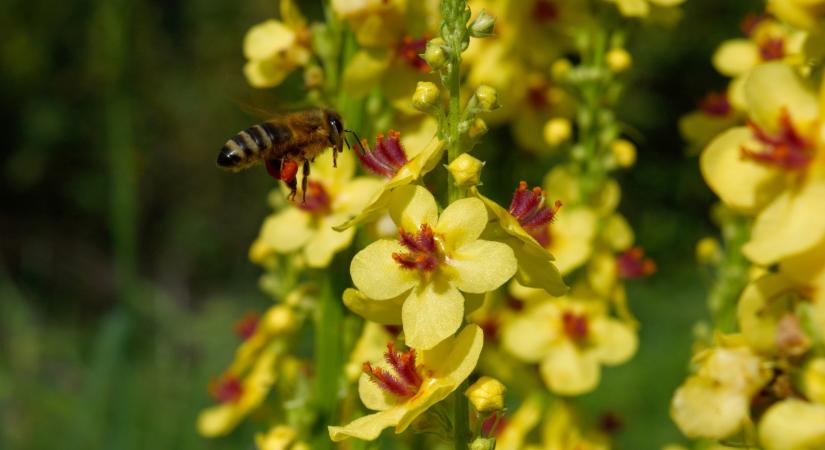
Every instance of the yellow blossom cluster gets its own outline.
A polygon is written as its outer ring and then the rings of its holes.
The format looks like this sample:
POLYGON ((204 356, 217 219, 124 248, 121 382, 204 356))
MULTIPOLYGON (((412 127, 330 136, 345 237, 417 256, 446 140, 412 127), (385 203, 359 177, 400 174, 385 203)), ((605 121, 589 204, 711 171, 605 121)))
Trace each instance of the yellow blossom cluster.
POLYGON ((817 23, 822 12, 818 2, 774 1, 767 6, 777 16, 749 20, 748 39, 725 42, 714 57, 714 64, 721 72, 736 77, 728 92, 734 106, 742 112, 743 123, 724 129, 706 145, 699 158, 703 178, 728 210, 748 219, 747 236, 741 250, 751 267, 747 285, 731 300, 736 312, 735 332, 720 334, 694 357, 695 371, 675 393, 671 406, 671 415, 685 435, 694 438, 741 440, 746 445, 773 450, 822 448, 825 442, 822 425, 825 414, 825 398, 821 395, 822 331, 825 327, 825 211, 822 207, 825 190, 825 92, 807 65, 813 43, 820 39, 801 26, 817 23))

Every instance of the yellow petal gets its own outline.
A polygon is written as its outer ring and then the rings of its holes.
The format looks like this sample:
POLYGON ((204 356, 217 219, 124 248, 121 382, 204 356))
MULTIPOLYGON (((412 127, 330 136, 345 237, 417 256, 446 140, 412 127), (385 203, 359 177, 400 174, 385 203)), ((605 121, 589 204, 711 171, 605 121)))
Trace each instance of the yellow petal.
MULTIPOLYGON (((359 378, 358 386, 359 396, 364 406, 372 410, 383 411, 391 408, 399 403, 399 400, 391 394, 385 391, 370 379, 368 375, 362 372, 359 378)), ((380 367, 386 371, 389 365, 384 361, 371 361, 375 367, 380 367)))
POLYGON ((292 252, 304 246, 314 235, 315 231, 311 226, 311 216, 307 213, 297 208, 292 207, 288 207, 278 213, 270 216, 266 218, 262 226, 260 237, 265 243, 277 252, 282 253, 292 252))
POLYGON ((496 289, 507 281, 515 274, 517 267, 517 261, 510 247, 503 243, 483 240, 477 240, 455 250, 449 257, 448 264, 456 273, 451 281, 459 290, 470 293, 483 293, 496 289))
POLYGON ((389 206, 389 210, 390 214, 397 226, 409 232, 418 232, 422 224, 428 224, 433 227, 436 224, 438 215, 438 208, 434 197, 426 188, 416 185, 410 185, 398 188, 394 193, 392 198, 392 202, 389 206))
MULTIPOLYGON (((333 202, 332 209, 338 213, 344 214, 343 219, 349 219, 350 215, 356 214, 362 211, 367 205, 369 201, 382 187, 384 183, 380 180, 375 178, 362 177, 358 177, 347 183, 343 187, 336 195, 333 202)), ((333 224, 338 225, 338 223, 333 224)))
POLYGON ((603 223, 600 235, 605 242, 610 246, 613 251, 620 252, 629 249, 633 244, 635 236, 631 227, 623 216, 617 212, 605 218, 603 223))
POLYGON ((710 187, 727 206, 747 212, 755 211, 765 205, 776 193, 781 186, 781 174, 773 169, 741 157, 741 146, 753 140, 752 133, 746 127, 738 127, 725 132, 712 141, 702 154, 700 160, 703 177, 710 187))
POLYGON ((825 447, 825 406, 794 399, 789 399, 780 402, 769 408, 760 421, 758 430, 760 441, 767 450, 805 450, 820 449, 825 447))
POLYGON ((339 215, 331 215, 320 220, 318 226, 318 232, 310 238, 304 249, 307 265, 314 268, 320 268, 327 267, 331 262, 334 254, 350 245, 355 233, 355 229, 351 228, 340 232, 333 230, 332 224, 340 222, 343 216, 339 215))
POLYGON ((749 284, 743 291, 737 305, 737 317, 742 334, 750 346, 759 353, 771 353, 775 351, 777 346, 776 337, 777 325, 782 316, 788 311, 788 303, 782 299, 784 292, 791 292, 795 285, 792 280, 781 274, 769 274, 749 284))
POLYGON ((404 302, 402 309, 402 319, 406 342, 408 346, 421 350, 429 349, 435 346, 457 330, 464 318, 464 298, 458 290, 445 280, 436 279, 422 284, 417 288, 412 290, 404 302))
POLYGON ((649 13, 649 6, 646 0, 615 0, 622 15, 629 17, 646 17, 649 13))
POLYGON ((278 425, 273 427, 265 433, 257 433, 255 436, 256 445, 258 450, 288 450, 295 441, 297 437, 297 432, 291 427, 284 425, 278 425))
POLYGON ((786 108, 795 126, 804 128, 819 116, 819 108, 817 98, 790 66, 782 63, 775 62, 758 66, 750 74, 745 84, 745 93, 751 117, 759 126, 771 132, 776 131, 779 125, 779 120, 782 109, 786 108))
POLYGON ((442 213, 435 228, 435 232, 442 235, 449 248, 459 248, 478 239, 487 224, 487 212, 483 202, 476 198, 464 198, 451 203, 442 213))
POLYGON ((351 61, 347 65, 343 75, 343 91, 357 98, 366 95, 380 83, 391 62, 392 53, 383 49, 363 49, 354 54, 351 61))
POLYGON ((277 86, 286 78, 290 71, 282 64, 278 61, 274 60, 253 60, 247 62, 243 68, 244 75, 251 86, 258 88, 265 88, 277 86))
POLYGON ((525 286, 542 289, 551 295, 556 296, 563 295, 569 290, 562 278, 560 271, 553 263, 550 255, 545 250, 543 255, 539 254, 532 250, 532 246, 525 245, 518 242, 513 243, 508 241, 508 243, 514 251, 518 264, 518 270, 516 274, 516 278, 519 283, 525 286))
POLYGON ((558 330, 550 325, 559 321, 560 312, 555 303, 547 301, 533 307, 506 324, 502 333, 502 345, 509 353, 526 362, 533 363, 538 362, 544 358, 551 349, 552 342, 558 338, 558 330))
POLYGON ((200 413, 197 420, 197 428, 199 433, 205 437, 216 437, 225 435, 231 431, 243 417, 233 405, 225 403, 206 409, 200 413))
POLYGON ((670 415, 681 431, 689 438, 723 439, 736 433, 748 417, 750 399, 735 390, 717 387, 712 381, 704 378, 693 376, 677 389, 671 402, 670 415))
POLYGON ((543 379, 549 388, 555 393, 562 395, 579 395, 595 389, 600 379, 600 369, 596 353, 580 349, 567 339, 551 347, 545 359, 541 362, 540 371, 543 379))
POLYGON ((638 345, 638 339, 636 334, 629 326, 615 319, 603 317, 592 319, 592 338, 596 343, 596 352, 600 361, 604 364, 609 365, 617 365, 625 362, 631 358, 636 352, 638 345))
POLYGON ((402 269, 398 263, 392 258, 393 253, 403 252, 407 250, 397 242, 389 240, 378 240, 356 254, 351 263, 350 271, 353 282, 358 289, 362 291, 365 296, 377 300, 386 300, 398 296, 418 284, 418 275, 416 271, 402 269))
POLYGON ((401 309, 403 301, 406 297, 405 293, 393 298, 384 300, 376 300, 368 298, 356 289, 348 288, 343 292, 343 302, 350 310, 362 317, 372 322, 376 322, 382 324, 397 325, 401 325, 401 309))
POLYGON ((596 233, 596 224, 597 218, 595 214, 590 208, 574 207, 568 210, 562 210, 558 216, 556 221, 550 225, 551 241, 548 249, 556 258, 556 265, 561 273, 566 274, 580 266, 589 258, 592 251, 592 243, 596 233))
POLYGON ((353 152, 345 151, 337 155, 337 166, 334 164, 332 151, 325 151, 316 157, 315 161, 311 165, 310 178, 320 182, 336 201, 339 193, 343 188, 349 184, 356 170, 356 161, 353 152))
POLYGON ((346 426, 329 426, 328 429, 331 439, 336 442, 352 437, 364 440, 373 440, 377 438, 384 429, 396 425, 406 411, 403 407, 398 406, 393 408, 358 418, 346 426))
POLYGON ((812 248, 822 240, 825 235, 825 214, 822 207, 825 196, 825 179, 810 175, 802 186, 787 189, 760 213, 752 228, 751 240, 742 247, 743 253, 754 262, 766 266, 788 257, 802 253, 812 248))
POLYGON ((713 56, 713 64, 717 71, 726 76, 733 77, 746 73, 759 62, 759 49, 753 42, 748 39, 732 39, 722 43, 713 56))
POLYGON ((268 20, 250 28, 245 37, 243 47, 245 57, 250 60, 261 60, 270 58, 287 49, 294 45, 296 38, 295 33, 281 22, 274 20, 268 20))
MULTIPOLYGON (((352 382, 357 381, 363 372, 363 363, 366 361, 380 361, 387 348, 387 343, 395 339, 386 329, 384 325, 369 321, 364 323, 361 334, 352 351, 348 362, 345 367, 345 372, 348 380, 352 382)), ((400 312, 400 304, 398 308, 400 312)))

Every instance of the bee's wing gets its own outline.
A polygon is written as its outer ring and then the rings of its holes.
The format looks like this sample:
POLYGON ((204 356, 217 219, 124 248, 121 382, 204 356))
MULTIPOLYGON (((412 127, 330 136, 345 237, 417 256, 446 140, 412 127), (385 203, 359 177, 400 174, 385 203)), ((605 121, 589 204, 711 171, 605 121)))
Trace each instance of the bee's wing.
POLYGON ((270 111, 264 108, 253 105, 249 103, 238 100, 232 100, 241 111, 248 115, 256 118, 262 120, 268 120, 276 116, 278 116, 282 114, 280 114, 270 111))

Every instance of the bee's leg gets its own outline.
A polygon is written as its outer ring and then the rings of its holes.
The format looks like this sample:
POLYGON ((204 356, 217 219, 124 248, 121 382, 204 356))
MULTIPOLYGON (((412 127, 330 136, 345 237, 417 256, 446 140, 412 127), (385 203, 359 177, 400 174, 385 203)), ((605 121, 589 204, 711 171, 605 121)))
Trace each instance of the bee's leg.
POLYGON ((338 151, 338 147, 337 144, 334 148, 333 146, 333 167, 336 168, 337 168, 337 161, 338 151))
POLYGON ((269 159, 265 161, 265 165, 268 175, 277 180, 281 179, 280 175, 282 168, 282 160, 269 159))
MULTIPOLYGON (((284 158, 280 158, 280 170, 276 178, 284 181, 289 188, 290 189, 289 200, 294 200, 294 198, 297 193, 297 177, 296 177, 298 166, 297 162, 284 158)), ((272 166, 276 160, 273 160, 272 166)))
POLYGON ((292 179, 287 180, 283 180, 286 184, 290 190, 290 192, 288 196, 288 200, 290 201, 294 201, 294 199, 297 193, 297 178, 295 177, 290 178, 292 179))
POLYGON ((308 179, 310 172, 310 161, 305 159, 303 163, 302 186, 302 197, 303 203, 306 203, 306 194, 308 186, 308 179))

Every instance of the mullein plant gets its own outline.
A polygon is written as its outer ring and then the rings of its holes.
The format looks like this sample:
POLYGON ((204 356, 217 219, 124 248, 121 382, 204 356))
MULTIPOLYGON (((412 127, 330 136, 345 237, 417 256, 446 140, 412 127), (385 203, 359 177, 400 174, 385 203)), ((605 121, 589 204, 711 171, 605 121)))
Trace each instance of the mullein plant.
POLYGON ((637 154, 614 110, 633 59, 623 47, 627 20, 657 16, 681 2, 672 0, 543 0, 494 2, 454 0, 416 2, 332 0, 324 3, 325 23, 310 24, 292 0, 280 1, 281 17, 252 27, 244 40, 245 74, 252 87, 273 88, 301 70, 308 104, 337 108, 348 127, 375 139, 350 139, 351 150, 339 155, 335 169, 329 152, 313 160, 307 189, 288 201, 283 189, 274 189, 268 200, 272 207, 249 251, 249 258, 264 269, 260 287, 275 303, 261 315, 251 313, 239 319, 235 330, 242 340, 232 364, 209 385, 217 404, 202 411, 197 429, 206 437, 225 436, 246 419, 257 424, 256 444, 261 450, 318 448, 361 448, 389 428, 397 439, 464 449, 609 448, 609 434, 619 422, 607 417, 599 427, 586 427, 573 399, 597 388, 603 367, 625 363, 636 352, 638 326, 628 307, 624 281, 653 275, 656 266, 636 245, 630 224, 617 210, 622 190, 612 172, 631 167, 637 154), (490 126, 508 124, 522 149, 557 160, 540 183, 515 183, 510 204, 498 205, 480 182, 485 164, 471 153, 490 126), (560 56, 577 53, 578 64, 560 56))
POLYGON ((766 450, 813 449, 825 447, 825 370, 823 331, 825 327, 825 220, 822 203, 825 193, 825 89, 822 85, 822 36, 825 1, 768 1, 766 15, 746 20, 748 38, 725 43, 714 56, 714 67, 734 78, 728 93, 741 118, 713 136, 700 154, 700 167, 705 181, 721 201, 714 215, 721 226, 723 241, 703 239, 696 248, 701 261, 715 267, 717 275, 709 300, 713 316, 712 330, 700 338, 691 365, 692 373, 676 391, 671 402, 671 416, 686 437, 766 450))

